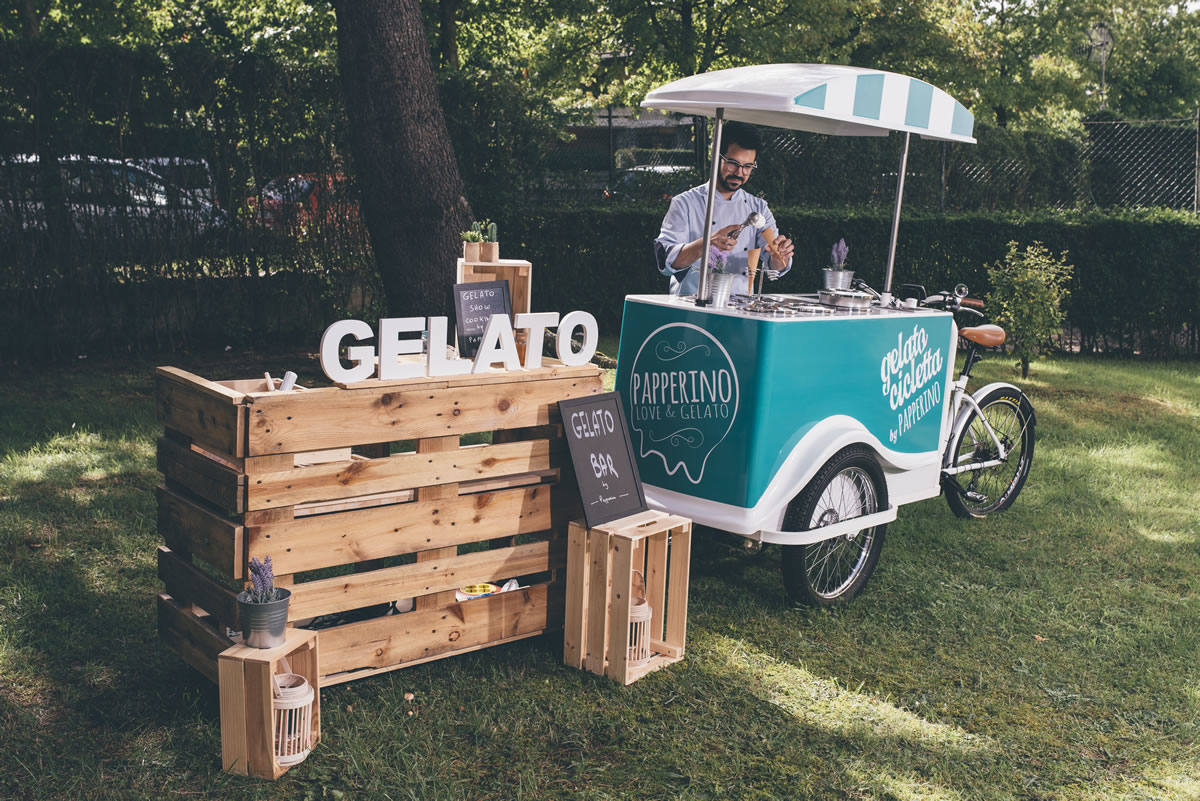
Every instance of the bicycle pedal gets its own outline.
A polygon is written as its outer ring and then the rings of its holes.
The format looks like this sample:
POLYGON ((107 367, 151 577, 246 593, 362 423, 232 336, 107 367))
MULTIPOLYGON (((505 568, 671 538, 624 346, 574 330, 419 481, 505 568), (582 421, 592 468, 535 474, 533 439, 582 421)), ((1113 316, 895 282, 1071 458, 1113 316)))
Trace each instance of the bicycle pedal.
POLYGON ((965 497, 969 500, 976 503, 982 503, 988 500, 987 496, 981 493, 971 490, 966 490, 964 493, 965 497))

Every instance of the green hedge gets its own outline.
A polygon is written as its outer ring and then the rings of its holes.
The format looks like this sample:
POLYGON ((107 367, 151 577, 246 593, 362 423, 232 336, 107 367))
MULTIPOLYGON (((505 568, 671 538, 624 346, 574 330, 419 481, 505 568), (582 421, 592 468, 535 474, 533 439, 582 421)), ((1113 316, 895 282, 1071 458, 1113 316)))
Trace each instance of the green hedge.
MULTIPOLYGON (((1200 352, 1200 220, 1184 212, 1156 211, 1115 214, 1081 213, 1030 216, 970 215, 907 215, 901 222, 894 286, 907 282, 922 283, 931 291, 966 282, 973 295, 982 297, 988 289, 985 265, 1001 258, 1010 239, 1023 244, 1039 239, 1055 253, 1066 250, 1075 270, 1067 312, 1084 350, 1162 355, 1200 352)), ((525 258, 535 263, 534 306, 539 310, 589 309, 597 316, 604 333, 618 330, 624 294, 665 291, 667 281, 655 271, 652 246, 666 207, 666 201, 653 206, 525 210, 518 215, 500 213, 504 256, 525 258)), ((781 229, 797 242, 794 270, 772 287, 782 292, 815 291, 831 244, 843 236, 850 246, 849 265, 874 286, 882 286, 891 221, 888 215, 775 208, 781 229)))

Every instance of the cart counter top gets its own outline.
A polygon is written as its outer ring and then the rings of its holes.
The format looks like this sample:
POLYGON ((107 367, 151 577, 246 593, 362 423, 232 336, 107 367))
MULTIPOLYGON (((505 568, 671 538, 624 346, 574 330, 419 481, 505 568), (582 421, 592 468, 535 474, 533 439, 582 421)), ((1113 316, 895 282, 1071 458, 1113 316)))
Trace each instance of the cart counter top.
POLYGON ((821 303, 816 293, 795 294, 734 295, 728 307, 696 306, 694 296, 658 295, 626 295, 626 303, 648 304, 695 312, 761 321, 780 321, 787 322, 821 320, 833 318, 843 320, 852 319, 906 318, 931 316, 950 317, 947 312, 921 307, 865 305, 860 308, 837 306, 821 303))

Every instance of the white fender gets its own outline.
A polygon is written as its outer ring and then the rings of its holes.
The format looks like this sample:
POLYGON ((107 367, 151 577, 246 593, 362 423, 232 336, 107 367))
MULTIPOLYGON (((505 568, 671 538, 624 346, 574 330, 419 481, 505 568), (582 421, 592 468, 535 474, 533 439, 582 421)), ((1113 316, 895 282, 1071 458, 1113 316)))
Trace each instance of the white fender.
MULTIPOLYGON (((647 500, 651 506, 687 516, 699 523, 753 538, 758 532, 777 531, 781 527, 788 504, 811 480, 820 468, 839 451, 851 445, 862 444, 874 451, 889 481, 889 495, 892 495, 892 478, 916 472, 931 474, 931 491, 920 496, 937 495, 936 472, 940 464, 939 452, 901 453, 886 447, 855 418, 845 415, 834 415, 819 422, 794 445, 756 505, 748 509, 696 498, 649 485, 645 487, 647 500)), ((901 491, 900 496, 907 497, 910 493, 901 491)))
MULTIPOLYGON (((947 438, 943 446, 943 455, 942 467, 947 466, 948 461, 951 457, 949 450, 950 441, 961 426, 965 425, 966 419, 975 409, 969 404, 963 403, 947 433, 947 438)), ((1004 388, 1013 390, 1019 397, 1025 399, 1024 393, 1016 386, 1007 382, 994 382, 984 386, 972 393, 971 397, 978 403, 988 394, 997 389, 1004 388)), ((1032 417, 1033 411, 1026 398, 1026 402, 1032 417)))

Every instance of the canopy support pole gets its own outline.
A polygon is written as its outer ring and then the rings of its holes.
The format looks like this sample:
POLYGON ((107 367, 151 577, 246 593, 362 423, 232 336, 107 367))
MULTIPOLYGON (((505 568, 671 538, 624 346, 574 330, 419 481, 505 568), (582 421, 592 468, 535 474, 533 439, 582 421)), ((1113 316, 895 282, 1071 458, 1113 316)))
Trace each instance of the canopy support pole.
POLYGON ((707 306, 711 301, 711 284, 709 262, 709 256, 717 179, 719 174, 719 160, 723 126, 724 108, 718 107, 715 111, 715 116, 711 157, 711 165, 704 225, 700 274, 697 291, 696 306, 707 306))
POLYGON ((898 237, 898 230, 904 190, 905 176, 910 140, 910 132, 905 132, 899 168, 888 256, 885 279, 883 287, 883 293, 890 301, 890 296, 898 237))

